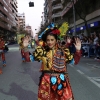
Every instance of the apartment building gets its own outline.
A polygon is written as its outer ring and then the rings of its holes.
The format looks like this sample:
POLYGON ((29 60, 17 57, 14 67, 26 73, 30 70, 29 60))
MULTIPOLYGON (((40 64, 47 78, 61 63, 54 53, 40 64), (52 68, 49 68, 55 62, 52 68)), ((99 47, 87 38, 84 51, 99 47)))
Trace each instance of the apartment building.
POLYGON ((49 0, 45 0, 44 7, 44 23, 48 24, 48 23, 52 21, 52 17, 51 19, 52 15, 51 9, 52 5, 51 7, 51 1, 49 0))
POLYGON ((29 33, 27 34, 33 37, 33 34, 32 27, 28 25, 26 27, 26 31, 29 33))
MULTIPOLYGON (((80 3, 79 5, 79 1, 75 0, 74 1, 74 6, 80 7, 79 9, 80 9, 82 8, 79 6, 85 7, 85 10, 83 11, 87 13, 85 15, 82 10, 80 12, 81 17, 82 15, 82 14, 86 16, 86 19, 85 17, 87 24, 87 25, 90 31, 90 33, 93 33, 95 30, 98 34, 100 31, 100 0, 95 0, 93 1, 89 0, 85 1, 85 3, 84 2, 83 0, 80 1, 80 3), (85 4, 85 6, 83 5, 85 4)), ((62 18, 66 19, 66 22, 67 20, 70 26, 69 34, 74 32, 74 24, 75 26, 76 34, 85 33, 83 34, 87 35, 86 28, 86 26, 84 20, 81 19, 75 9, 73 9, 73 4, 72 2, 68 0, 67 2, 67 0, 63 0, 63 3, 66 4, 66 5, 63 11, 62 12, 62 18), (74 19, 73 10, 75 10, 75 25, 74 23, 74 19)))
MULTIPOLYGON (((87 2, 83 4, 83 2, 82 4, 83 5, 87 3, 88 3, 86 7, 86 17, 87 25, 91 33, 95 31, 100 32, 100 0, 90 1, 92 0, 83 1, 85 0, 79 0, 81 1, 77 0, 54 0, 48 1, 50 0, 45 0, 44 8, 45 16, 50 16, 45 18, 45 19, 50 20, 47 22, 52 22, 52 21, 58 24, 60 24, 64 22, 65 21, 67 21, 68 22, 70 27, 69 28, 69 32, 67 33, 72 34, 73 34, 76 30, 76 34, 78 34, 83 33, 87 35, 86 28, 86 24, 85 26, 84 20, 81 19, 75 10, 75 8, 73 10, 73 3, 75 7, 76 6, 77 6, 78 9, 81 9, 79 8, 78 7, 81 7, 79 6, 79 2, 82 3, 81 2, 85 1, 84 2, 87 2), (49 1, 50 3, 47 2, 49 1), (74 30, 75 28, 75 31, 74 30)), ((82 14, 82 11, 80 11, 80 14, 82 14)))
POLYGON ((20 14, 19 12, 18 15, 18 30, 21 29, 25 30, 26 25, 25 22, 25 13, 20 14))
POLYGON ((15 30, 18 25, 18 21, 17 14, 18 11, 17 8, 18 8, 17 3, 18 5, 17 0, 0 0, 0 35, 6 36, 4 35, 10 35, 14 33, 15 32, 14 28, 15 30))
POLYGON ((57 23, 61 18, 61 13, 63 9, 63 4, 62 6, 61 0, 45 0, 44 7, 44 14, 45 22, 48 23, 53 22, 57 23))

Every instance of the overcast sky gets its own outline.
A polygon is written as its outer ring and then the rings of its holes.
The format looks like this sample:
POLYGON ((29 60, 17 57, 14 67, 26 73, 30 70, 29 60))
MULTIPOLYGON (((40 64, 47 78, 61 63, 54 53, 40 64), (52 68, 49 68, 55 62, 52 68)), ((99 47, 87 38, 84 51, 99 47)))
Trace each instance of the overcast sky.
POLYGON ((38 30, 40 26, 41 20, 42 22, 41 15, 42 17, 42 13, 44 10, 44 5, 43 7, 44 3, 44 0, 17 0, 18 2, 18 13, 23 13, 24 11, 26 18, 26 26, 27 24, 31 26, 32 26, 33 33, 35 34, 38 30), (31 2, 29 1, 34 2, 34 7, 29 7, 29 2, 31 2), (34 30, 37 29, 37 31, 34 30))

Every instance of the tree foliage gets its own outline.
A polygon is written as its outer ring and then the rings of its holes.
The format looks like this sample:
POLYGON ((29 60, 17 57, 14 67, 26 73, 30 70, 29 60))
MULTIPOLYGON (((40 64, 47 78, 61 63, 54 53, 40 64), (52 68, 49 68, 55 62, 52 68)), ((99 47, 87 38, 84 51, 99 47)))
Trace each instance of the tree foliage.
POLYGON ((74 5, 76 14, 80 17, 80 20, 81 18, 84 22, 86 27, 87 34, 90 35, 90 32, 88 27, 86 18, 89 13, 93 12, 93 7, 97 1, 98 0, 92 0, 94 1, 90 0, 77 0, 76 4, 74 5))

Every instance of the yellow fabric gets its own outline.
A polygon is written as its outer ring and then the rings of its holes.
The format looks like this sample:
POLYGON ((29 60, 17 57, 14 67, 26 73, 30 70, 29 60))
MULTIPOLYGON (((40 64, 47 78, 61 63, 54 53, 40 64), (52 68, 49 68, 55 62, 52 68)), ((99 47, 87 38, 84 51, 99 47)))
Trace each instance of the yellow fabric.
POLYGON ((39 45, 42 46, 43 45, 43 41, 39 41, 39 45))
POLYGON ((20 42, 19 45, 19 49, 24 49, 23 42, 20 42))
MULTIPOLYGON (((43 69, 46 70, 51 70, 52 66, 52 62, 53 56, 55 52, 55 50, 51 50, 48 52, 44 51, 46 50, 44 49, 40 46, 38 46, 35 51, 34 54, 35 59, 40 60, 42 60, 43 65, 43 69), (47 59, 49 63, 48 64, 48 68, 47 65, 47 59)), ((68 48, 67 48, 64 50, 66 58, 64 59, 66 59, 66 63, 70 61, 68 60, 72 60, 73 59, 73 55, 71 55, 68 48)))
POLYGON ((32 45, 34 45, 34 41, 33 40, 32 45))

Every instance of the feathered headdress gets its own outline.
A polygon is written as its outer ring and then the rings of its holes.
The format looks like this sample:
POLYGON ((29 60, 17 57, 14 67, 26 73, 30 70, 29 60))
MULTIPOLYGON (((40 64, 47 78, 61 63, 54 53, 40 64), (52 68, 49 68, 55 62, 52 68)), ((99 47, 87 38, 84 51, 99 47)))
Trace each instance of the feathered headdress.
POLYGON ((58 30, 58 28, 56 24, 55 23, 51 23, 39 36, 40 39, 44 33, 45 34, 48 33, 48 30, 52 30, 50 32, 51 34, 55 34, 60 38, 65 35, 66 35, 66 33, 69 27, 67 22, 64 22, 58 30))

